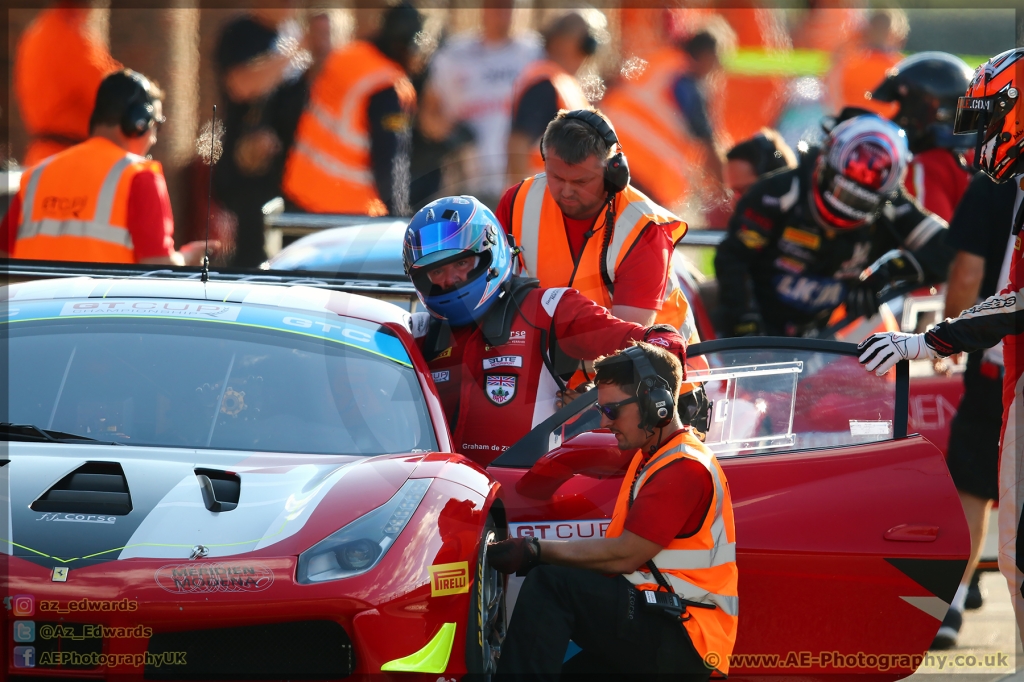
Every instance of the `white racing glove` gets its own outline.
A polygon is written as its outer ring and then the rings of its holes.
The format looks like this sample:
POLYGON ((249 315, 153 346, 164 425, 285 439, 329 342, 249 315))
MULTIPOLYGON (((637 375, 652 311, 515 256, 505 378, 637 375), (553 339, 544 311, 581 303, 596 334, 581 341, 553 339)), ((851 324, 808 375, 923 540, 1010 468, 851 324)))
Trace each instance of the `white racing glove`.
POLYGON ((900 361, 924 358, 934 359, 938 357, 938 353, 925 343, 925 334, 910 334, 899 332, 875 333, 857 345, 860 352, 859 361, 869 371, 875 371, 876 375, 881 376, 900 361))

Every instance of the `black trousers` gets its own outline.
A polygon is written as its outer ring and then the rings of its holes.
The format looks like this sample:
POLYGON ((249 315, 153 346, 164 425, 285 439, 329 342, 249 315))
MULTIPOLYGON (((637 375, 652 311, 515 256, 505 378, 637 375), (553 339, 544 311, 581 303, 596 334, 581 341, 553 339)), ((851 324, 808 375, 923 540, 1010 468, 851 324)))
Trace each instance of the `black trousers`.
POLYGON ((679 622, 645 606, 642 593, 621 576, 608 577, 589 570, 548 565, 541 565, 530 572, 521 588, 498 664, 498 680, 550 680, 599 675, 614 675, 616 679, 665 679, 707 682, 711 672, 693 646, 683 626, 679 622), (570 639, 583 649, 563 665, 563 661, 570 639))

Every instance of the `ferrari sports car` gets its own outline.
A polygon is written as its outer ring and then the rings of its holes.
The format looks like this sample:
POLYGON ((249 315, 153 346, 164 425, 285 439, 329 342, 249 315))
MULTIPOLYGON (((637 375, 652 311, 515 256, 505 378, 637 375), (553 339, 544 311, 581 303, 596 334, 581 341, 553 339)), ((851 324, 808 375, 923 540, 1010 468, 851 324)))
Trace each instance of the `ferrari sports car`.
MULTIPOLYGON (((6 421, 0 427, 6 446, 0 465, 4 596, 2 666, 8 679, 398 679, 449 680, 493 672, 519 579, 507 582, 486 564, 484 546, 509 534, 568 539, 603 535, 629 458, 599 426, 590 393, 558 411, 484 469, 455 453, 431 376, 409 333, 410 314, 384 301, 312 287, 148 277, 127 278, 49 279, 10 286, 4 293, 6 421)), ((708 440, 727 472, 735 506, 741 613, 731 676, 742 678, 859 673, 895 680, 914 671, 939 625, 969 556, 968 530, 940 451, 924 438, 907 434, 908 378, 905 365, 892 380, 877 379, 859 367, 851 345, 810 339, 715 340, 690 348, 712 367, 702 377, 715 404, 708 440)))

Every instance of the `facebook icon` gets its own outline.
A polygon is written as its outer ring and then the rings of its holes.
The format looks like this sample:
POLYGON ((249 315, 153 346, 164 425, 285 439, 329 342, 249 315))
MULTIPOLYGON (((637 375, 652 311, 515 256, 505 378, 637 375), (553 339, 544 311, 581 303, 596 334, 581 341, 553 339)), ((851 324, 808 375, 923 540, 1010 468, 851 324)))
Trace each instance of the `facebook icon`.
POLYGON ((31 646, 18 646, 13 648, 13 659, 14 667, 19 668, 35 668, 35 649, 31 646))

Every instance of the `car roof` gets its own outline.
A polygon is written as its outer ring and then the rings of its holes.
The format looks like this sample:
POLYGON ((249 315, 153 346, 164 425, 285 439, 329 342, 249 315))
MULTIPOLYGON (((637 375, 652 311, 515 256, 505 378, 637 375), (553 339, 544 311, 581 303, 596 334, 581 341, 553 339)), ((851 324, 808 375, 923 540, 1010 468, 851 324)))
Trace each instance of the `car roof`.
POLYGON ((330 272, 340 272, 372 278, 405 278, 402 257, 403 242, 407 224, 404 219, 363 225, 330 228, 304 236, 286 247, 267 262, 268 270, 300 270, 330 272))
POLYGON ((300 285, 289 286, 273 284, 231 281, 227 282, 172 279, 164 279, 152 277, 113 278, 73 277, 35 280, 2 287, 0 294, 9 303, 17 301, 109 298, 157 298, 225 302, 318 312, 329 312, 381 324, 388 323, 399 324, 409 328, 411 319, 409 313, 396 305, 365 296, 300 285))

